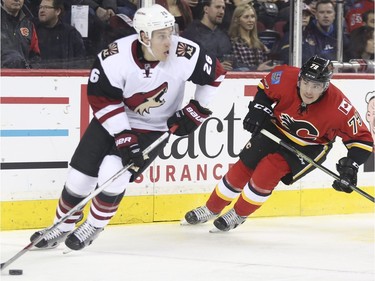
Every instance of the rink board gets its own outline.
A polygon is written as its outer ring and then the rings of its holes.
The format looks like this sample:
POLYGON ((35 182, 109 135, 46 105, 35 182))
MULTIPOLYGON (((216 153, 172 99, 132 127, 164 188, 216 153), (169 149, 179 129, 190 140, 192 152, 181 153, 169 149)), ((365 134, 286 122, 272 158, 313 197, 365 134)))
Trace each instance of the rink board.
MULTIPOLYGON (((296 190, 292 191, 285 190, 279 191, 275 191, 268 201, 256 212, 251 216, 258 217, 291 216, 308 216, 338 214, 365 213, 374 212, 374 204, 360 195, 354 193, 350 195, 338 193, 332 189, 305 189, 301 191, 296 190)), ((125 196, 115 217, 111 220, 111 224, 150 223, 148 222, 170 221, 181 220, 184 216, 186 211, 203 204, 208 198, 209 194, 181 194, 179 195, 141 196, 125 196)), ((40 200, 8 202, 2 202, 1 207, 2 220, 1 221, 2 230, 18 229, 39 228, 47 226, 51 224, 57 203, 57 199, 53 200, 40 200)), ((373 187, 361 188, 368 193, 373 194, 373 187)), ((85 209, 85 214, 89 210, 88 205, 85 209)), ((232 206, 233 202, 227 209, 232 206)))
MULTIPOLYGON (((26 73, 14 71, 10 72, 3 71, 1 79, 1 224, 1 229, 17 229, 42 227, 51 223, 59 195, 65 180, 69 160, 91 117, 86 97, 87 72, 76 71, 58 72, 48 72, 36 71, 26 73)), ((247 105, 256 91, 256 86, 262 76, 254 73, 230 74, 220 87, 217 97, 211 107, 213 114, 191 138, 172 137, 163 153, 163 159, 157 159, 153 164, 136 183, 129 186, 118 213, 110 223, 116 224, 125 223, 178 220, 191 208, 201 205, 230 165, 236 162, 238 153, 250 136, 248 132, 242 130, 242 119, 247 111, 247 105)), ((354 192, 349 195, 336 192, 331 188, 332 178, 320 171, 315 171, 291 186, 279 185, 269 200, 254 216, 314 215, 365 212, 373 212, 373 203, 354 192)), ((367 126, 367 98, 374 90, 374 75, 344 75, 334 76, 333 83, 345 93, 359 112, 367 126)), ((374 195, 374 171, 362 166, 358 176, 358 186, 374 195)), ((341 141, 337 140, 328 160, 323 165, 334 171, 336 161, 346 154, 346 150, 341 141)), ((195 87, 189 83, 186 87, 186 101, 192 97, 195 87)))

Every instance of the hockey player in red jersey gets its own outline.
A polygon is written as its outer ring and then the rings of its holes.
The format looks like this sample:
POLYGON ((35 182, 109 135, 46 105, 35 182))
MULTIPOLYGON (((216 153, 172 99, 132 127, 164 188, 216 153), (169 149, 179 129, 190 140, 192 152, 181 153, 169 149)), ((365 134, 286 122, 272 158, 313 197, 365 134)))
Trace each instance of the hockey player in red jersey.
MULTIPOLYGON (((301 69, 285 65, 276 67, 259 82, 257 95, 249 105, 249 111, 243 122, 244 129, 252 133, 252 137, 244 147, 239 156, 239 160, 233 165, 216 186, 205 205, 187 212, 182 223, 195 224, 202 223, 215 218, 214 223, 217 231, 228 231, 243 223, 249 215, 256 211, 270 197, 272 192, 280 181, 286 184, 291 184, 310 172, 314 167, 260 133, 260 130, 264 128, 319 163, 324 161, 337 135, 341 138, 347 149, 347 155, 338 161, 337 168, 341 178, 354 185, 357 183, 358 166, 364 163, 371 153, 373 143, 372 136, 356 110, 347 98, 340 90, 330 83, 333 67, 329 60, 314 56, 305 63, 301 69), (219 217, 220 212, 236 198, 238 198, 233 208, 219 217)), ((334 189, 348 193, 353 192, 351 188, 336 180, 332 183, 334 189)))
MULTIPOLYGON (((124 166, 132 162, 138 168, 126 172, 114 181, 92 200, 89 214, 85 222, 74 230, 75 224, 80 218, 82 211, 77 212, 48 233, 36 246, 40 248, 52 248, 64 241, 67 247, 73 250, 79 250, 91 244, 115 214, 122 199, 127 185, 144 171, 159 154, 165 145, 166 141, 148 154, 148 158, 144 159, 142 151, 157 139, 172 126, 179 125, 174 134, 181 136, 191 134, 211 113, 207 107, 216 94, 218 86, 224 78, 225 72, 216 58, 210 56, 192 41, 173 35, 174 16, 160 5, 153 5, 147 8, 140 8, 134 16, 133 24, 137 34, 122 38, 110 44, 108 48, 99 53, 91 71, 88 83, 88 99, 94 115, 71 160, 67 179, 58 203, 54 220, 55 223, 94 190, 97 185, 101 186, 105 182, 124 166), (188 80, 196 84, 195 97, 181 110, 184 95, 185 84, 188 80)), ((31 242, 45 233, 45 229, 32 234, 31 242)))

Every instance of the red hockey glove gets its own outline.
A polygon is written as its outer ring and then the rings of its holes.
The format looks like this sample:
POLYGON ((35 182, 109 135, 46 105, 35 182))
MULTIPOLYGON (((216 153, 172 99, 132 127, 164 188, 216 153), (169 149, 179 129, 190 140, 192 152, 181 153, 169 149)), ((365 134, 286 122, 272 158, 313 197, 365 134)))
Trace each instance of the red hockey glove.
POLYGON ((174 134, 180 136, 188 135, 198 128, 204 121, 208 117, 213 113, 206 108, 204 108, 200 105, 198 101, 192 99, 184 108, 178 111, 172 116, 167 120, 167 124, 170 129, 174 125, 178 125, 178 127, 174 134))
MULTIPOLYGON (((355 186, 357 185, 357 175, 359 167, 358 164, 351 159, 347 157, 344 157, 340 159, 336 165, 337 171, 339 172, 340 176, 340 180, 344 181, 351 184, 355 186)), ((333 188, 338 191, 342 191, 347 193, 351 193, 353 190, 347 185, 337 180, 335 180, 332 185, 333 188)))
POLYGON ((135 164, 133 165, 140 168, 144 166, 145 162, 141 149, 138 143, 138 139, 137 135, 133 132, 129 130, 125 130, 120 133, 115 135, 115 142, 118 150, 122 159, 122 164, 125 166, 131 162, 135 164))
POLYGON ((246 116, 243 121, 243 128, 248 131, 252 133, 254 135, 258 134, 262 128, 263 124, 273 116, 273 110, 270 106, 255 102, 250 102, 248 106, 249 110, 246 116))

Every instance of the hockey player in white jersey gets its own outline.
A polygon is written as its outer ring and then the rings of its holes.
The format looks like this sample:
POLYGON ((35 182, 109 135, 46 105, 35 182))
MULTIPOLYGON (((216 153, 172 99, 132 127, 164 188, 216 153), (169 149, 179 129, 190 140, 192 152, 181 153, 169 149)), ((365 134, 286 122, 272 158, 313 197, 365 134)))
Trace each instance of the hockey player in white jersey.
MULTIPOLYGON (((128 171, 93 198, 87 220, 76 229, 76 223, 82 215, 82 211, 78 211, 47 234, 35 247, 41 248, 53 248, 64 241, 67 247, 73 250, 80 250, 91 244, 115 214, 122 199, 127 186, 151 164, 165 146, 166 141, 148 154, 148 158, 144 159, 142 151, 171 127, 177 125, 176 135, 182 136, 192 133, 212 113, 207 107, 216 94, 217 88, 224 78, 225 72, 217 59, 208 54, 192 41, 173 35, 174 17, 160 5, 152 5, 151 7, 138 9, 134 17, 133 24, 137 34, 122 38, 110 44, 108 48, 99 53, 91 71, 88 83, 88 99, 94 115, 71 160, 67 178, 58 203, 54 220, 56 222, 93 191, 97 185, 101 185, 124 166, 131 162, 139 168, 128 171), (186 106, 181 109, 186 81, 192 81, 196 86, 194 97, 186 106)), ((44 230, 39 230, 30 237, 32 241, 44 234, 44 230)))

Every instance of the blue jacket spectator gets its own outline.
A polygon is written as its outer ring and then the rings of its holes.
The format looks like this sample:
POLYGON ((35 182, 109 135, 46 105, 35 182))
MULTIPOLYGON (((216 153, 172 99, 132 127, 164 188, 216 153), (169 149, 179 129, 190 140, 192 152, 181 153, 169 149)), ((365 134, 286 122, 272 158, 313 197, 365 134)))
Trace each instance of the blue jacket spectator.
MULTIPOLYGON (((303 55, 303 62, 306 62, 308 58, 317 55, 326 59, 333 60, 337 60, 337 48, 338 44, 337 39, 337 32, 335 24, 335 7, 333 2, 329 0, 319 0, 316 6, 316 10, 315 19, 307 26, 306 31, 306 35, 305 40, 302 51, 303 55)), ((348 45, 349 41, 347 35, 343 33, 343 43, 344 49, 348 45)))

